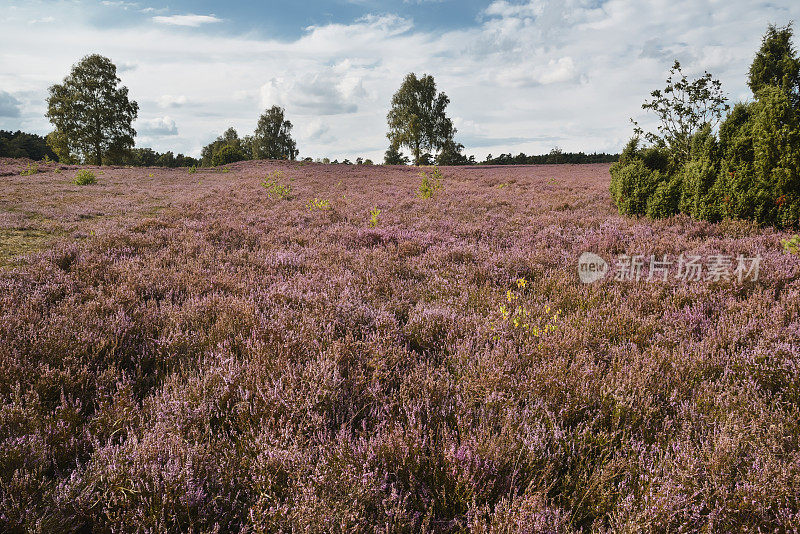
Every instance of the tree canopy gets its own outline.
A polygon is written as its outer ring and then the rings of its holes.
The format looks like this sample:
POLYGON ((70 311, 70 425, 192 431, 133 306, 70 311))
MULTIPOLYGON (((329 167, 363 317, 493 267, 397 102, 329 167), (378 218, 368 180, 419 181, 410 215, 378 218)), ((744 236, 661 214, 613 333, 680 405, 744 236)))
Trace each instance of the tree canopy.
POLYGON ((396 145, 390 145, 390 146, 385 153, 384 158, 384 164, 389 165, 407 165, 409 162, 409 158, 401 153, 396 145))
POLYGON ((285 110, 277 105, 265 111, 260 117, 254 134, 240 137, 233 127, 228 128, 225 132, 214 141, 203 148, 201 154, 202 166, 217 166, 237 161, 253 159, 283 159, 294 160, 297 156, 296 142, 291 138, 292 123, 285 119, 285 110))
POLYGON ((46 157, 53 159, 57 157, 56 155, 47 144, 45 139, 38 135, 27 133, 20 131, 15 132, 0 130, 0 157, 23 158, 27 158, 35 160, 40 160, 46 157))
POLYGON ((433 76, 425 75, 419 78, 413 73, 409 73, 400 88, 394 95, 391 102, 391 108, 387 116, 389 130, 387 136, 395 150, 405 146, 412 151, 415 165, 421 164, 423 152, 441 149, 447 141, 452 139, 456 131, 451 121, 446 115, 446 108, 450 101, 444 92, 437 93, 433 76))
POLYGON ((230 160, 237 161, 251 159, 249 144, 249 139, 246 135, 245 139, 240 138, 237 132, 233 127, 229 127, 225 132, 214 141, 204 147, 201 152, 201 161, 203 166, 212 166, 219 165, 219 161, 225 160, 222 164, 231 162, 230 160), (223 156, 215 157, 224 147, 231 147, 231 149, 226 149, 226 154, 223 156))
POLYGON ((436 156, 435 161, 437 165, 446 166, 452 166, 465 165, 469 164, 469 159, 462 152, 464 149, 464 145, 460 143, 457 143, 451 138, 445 141, 439 154, 436 156))
POLYGON ((777 87, 785 93, 795 108, 800 108, 800 62, 792 45, 792 24, 780 28, 770 24, 762 41, 762 45, 755 57, 749 71, 748 84, 755 96, 766 87, 777 87))
POLYGON ((132 125, 138 114, 138 103, 129 100, 127 87, 119 86, 121 80, 117 77, 115 65, 107 58, 96 53, 85 57, 72 68, 71 72, 62 83, 49 87, 48 110, 46 115, 56 128, 55 132, 48 138, 50 145, 62 161, 81 159, 86 162, 100 165, 121 157, 133 147, 136 133, 132 125))
POLYGON ((261 115, 252 138, 251 150, 253 159, 285 159, 294 160, 297 154, 296 143, 291 137, 292 123, 285 119, 285 110, 278 106, 273 106, 261 115))
POLYGON ((718 124, 724 114, 729 108, 721 88, 721 82, 707 72, 691 82, 682 72, 680 63, 676 60, 666 81, 664 90, 654 90, 651 94, 653 99, 644 103, 641 108, 657 113, 659 120, 658 133, 645 133, 634 121, 636 135, 642 135, 655 146, 669 146, 676 165, 681 165, 691 157, 691 137, 707 124, 713 129, 718 124))

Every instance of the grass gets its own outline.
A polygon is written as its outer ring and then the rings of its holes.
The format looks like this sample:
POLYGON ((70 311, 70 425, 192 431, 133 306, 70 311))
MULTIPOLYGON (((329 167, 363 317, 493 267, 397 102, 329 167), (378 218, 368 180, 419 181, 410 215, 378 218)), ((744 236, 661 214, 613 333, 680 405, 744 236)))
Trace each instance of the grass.
POLYGON ((0 266, 4 266, 12 263, 15 258, 21 255, 43 249, 53 238, 51 233, 43 230, 31 229, 0 229, 0 266))

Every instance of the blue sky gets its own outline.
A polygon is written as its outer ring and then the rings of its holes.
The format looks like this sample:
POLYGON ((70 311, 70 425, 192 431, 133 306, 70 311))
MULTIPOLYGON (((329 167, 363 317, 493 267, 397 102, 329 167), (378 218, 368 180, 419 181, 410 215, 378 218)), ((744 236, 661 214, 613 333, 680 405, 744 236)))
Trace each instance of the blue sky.
POLYGON ((275 103, 286 108, 302 156, 339 158, 363 156, 380 160, 386 147, 386 114, 392 95, 407 72, 434 74, 439 87, 452 98, 448 111, 458 129, 457 139, 478 157, 505 152, 543 153, 558 145, 566 150, 618 151, 631 134, 630 117, 649 123, 639 106, 651 90, 661 86, 674 59, 680 59, 689 75, 698 75, 707 69, 719 78, 732 101, 751 98, 745 84, 746 72, 768 23, 784 24, 800 18, 800 4, 795 0, 760 1, 744 0, 480 0, 373 0, 226 2, 192 1, 0 0, 0 127, 46 134, 51 128, 44 115, 47 87, 62 80, 74 63, 89 52, 107 55, 118 65, 120 77, 140 106, 137 145, 193 155, 231 125, 243 135, 252 132, 261 111, 275 103))

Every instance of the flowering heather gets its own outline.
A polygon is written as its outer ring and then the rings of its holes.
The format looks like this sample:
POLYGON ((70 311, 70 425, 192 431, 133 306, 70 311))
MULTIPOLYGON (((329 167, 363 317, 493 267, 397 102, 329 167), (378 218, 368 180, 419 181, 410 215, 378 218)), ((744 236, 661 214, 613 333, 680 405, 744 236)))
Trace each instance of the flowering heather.
POLYGON ((800 529, 800 257, 783 250, 789 234, 740 222, 712 224, 681 216, 657 221, 620 217, 610 200, 608 165, 442 168, 442 188, 430 199, 418 198, 419 177, 415 168, 247 162, 216 170, 97 168, 98 184, 83 188, 70 182, 78 168, 41 165, 39 173, 23 177, 27 161, 0 162, 0 532, 393 532, 788 531, 800 529), (764 257, 758 281, 619 281, 579 282, 577 260, 586 251, 608 258, 622 254, 764 257), (290 198, 271 198, 262 183, 277 171, 293 184, 290 198), (314 198, 330 200, 328 210, 307 210, 314 198), (380 224, 371 224, 370 211, 380 205, 380 224))

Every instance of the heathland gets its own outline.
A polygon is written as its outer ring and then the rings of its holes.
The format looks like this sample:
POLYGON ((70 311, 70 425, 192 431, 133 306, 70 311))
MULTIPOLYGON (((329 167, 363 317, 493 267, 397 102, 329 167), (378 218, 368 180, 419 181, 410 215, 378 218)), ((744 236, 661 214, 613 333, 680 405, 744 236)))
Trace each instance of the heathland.
POLYGON ((75 183, 80 167, 4 159, 0 171, 0 530, 56 532, 406 531, 559 532, 598 530, 635 531, 787 531, 800 526, 800 259, 782 246, 789 233, 740 221, 705 222, 679 215, 656 221, 620 216, 609 195, 609 165, 440 168, 333 166, 297 162, 249 161, 218 168, 180 169, 92 167, 75 183), (615 279, 581 284, 577 259, 588 250, 614 264, 621 256, 731 258, 731 276, 615 279), (743 279, 732 272, 738 257, 761 258, 759 275, 743 279))

